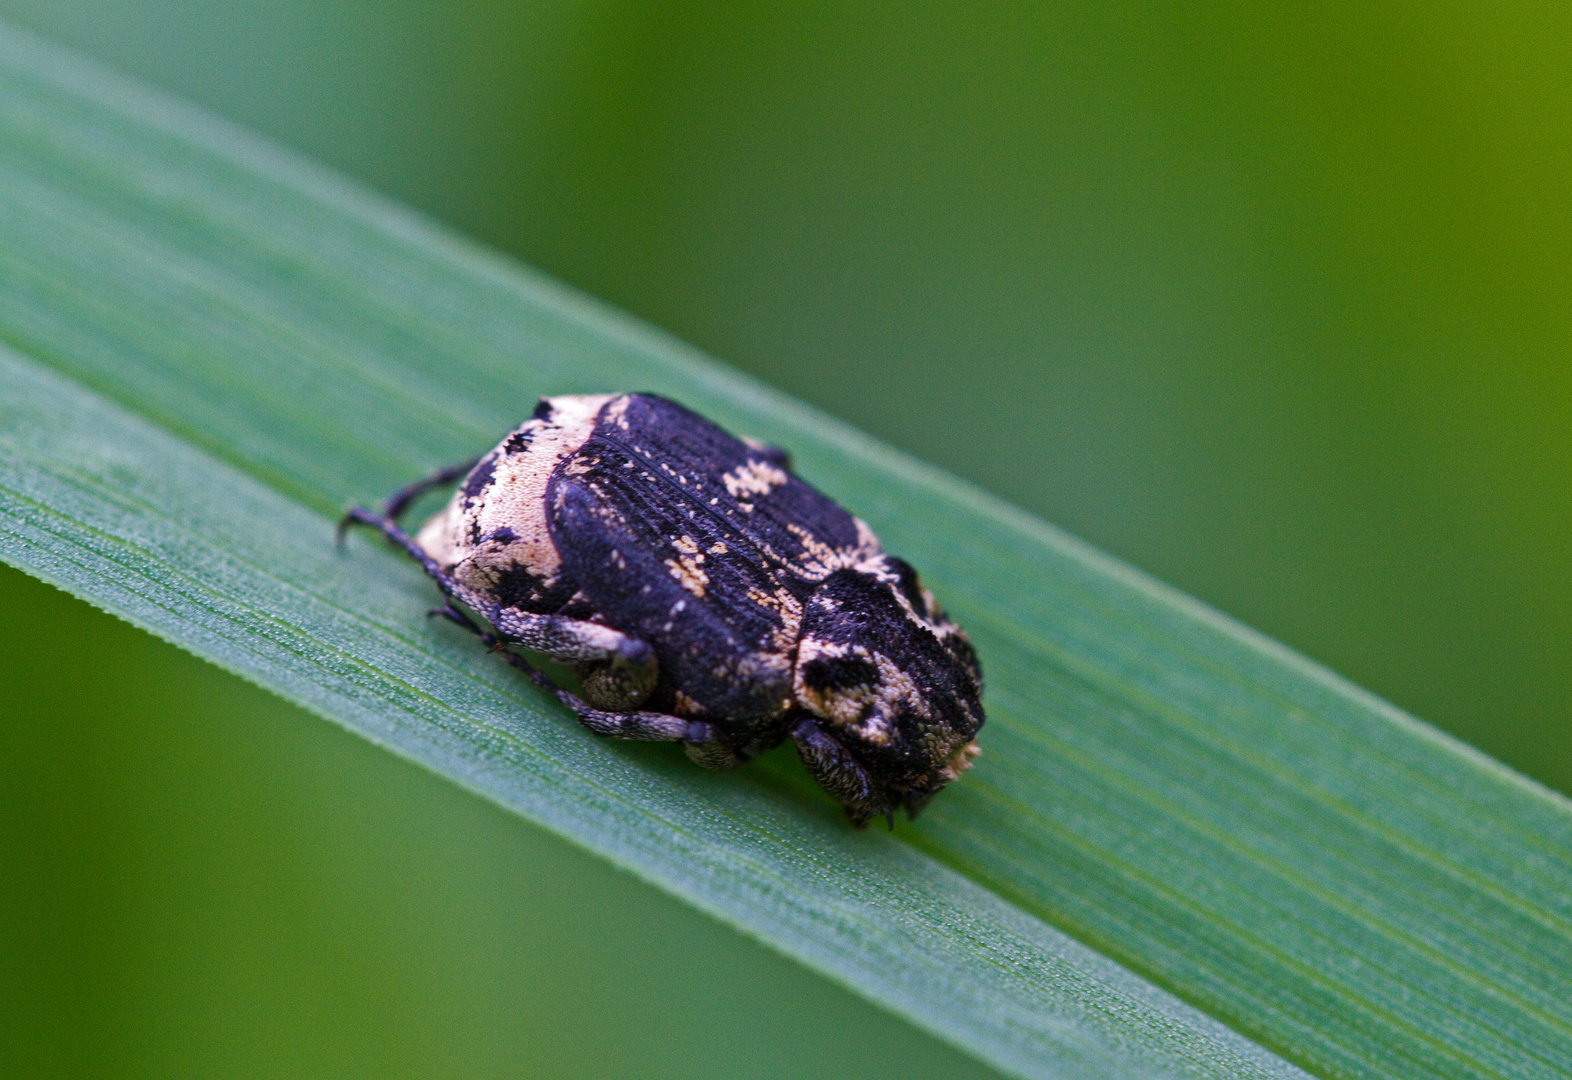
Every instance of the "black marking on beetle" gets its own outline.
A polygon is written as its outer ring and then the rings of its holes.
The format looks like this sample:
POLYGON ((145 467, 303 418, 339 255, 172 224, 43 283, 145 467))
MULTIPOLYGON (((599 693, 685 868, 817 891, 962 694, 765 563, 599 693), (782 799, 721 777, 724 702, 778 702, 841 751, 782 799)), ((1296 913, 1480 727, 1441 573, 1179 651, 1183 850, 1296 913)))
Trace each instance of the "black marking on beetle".
POLYGON ((804 683, 817 691, 843 690, 859 686, 873 686, 879 683, 879 669, 870 661, 859 656, 838 656, 812 660, 802 665, 804 683))
POLYGON ((561 690, 514 651, 508 659, 568 704, 588 729, 612 737, 681 741, 694 761, 711 768, 733 767, 790 737, 810 772, 860 826, 903 805, 911 815, 969 766, 983 718, 980 666, 965 633, 947 618, 910 565, 884 552, 872 530, 794 474, 785 451, 733 436, 676 403, 650 394, 542 399, 530 419, 477 463, 449 504, 412 539, 390 517, 355 508, 345 522, 373 525, 420 560, 448 597, 481 616, 492 630, 458 618, 495 647, 537 651, 575 670, 581 681, 580 696, 561 690))
POLYGON ((477 499, 485 491, 492 481, 496 464, 500 454, 494 451, 484 457, 464 480, 460 489, 463 497, 468 500, 477 499))
POLYGON ((496 600, 504 608, 524 608, 546 593, 549 588, 541 578, 522 564, 514 563, 495 573, 493 590, 496 600))

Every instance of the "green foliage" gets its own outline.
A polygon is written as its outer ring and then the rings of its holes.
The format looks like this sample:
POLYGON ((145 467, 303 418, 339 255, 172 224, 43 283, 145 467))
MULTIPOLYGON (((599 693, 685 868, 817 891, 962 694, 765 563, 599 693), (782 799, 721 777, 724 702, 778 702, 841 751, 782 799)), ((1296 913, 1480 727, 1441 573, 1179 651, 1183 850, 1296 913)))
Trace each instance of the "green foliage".
POLYGON ((0 733, 0 1032, 0 1076, 11 1078, 447 1080, 864 1080, 891 1077, 997 1080, 998 1072, 549 832, 15 569, 0 565, 0 609, 26 614, 0 622, 5 717, 0 733))
POLYGON ((334 178, 12 32, 0 39, 0 342, 0 555, 587 846, 1003 1069, 1029 1076, 1290 1076, 1298 1065, 1320 1075, 1550 1077, 1572 1071, 1572 816, 1567 803, 1292 655, 1007 506, 731 373, 646 328, 462 243, 334 178), (420 620, 432 589, 404 559, 358 539, 340 556, 328 540, 337 509, 488 445, 542 394, 615 389, 667 392, 728 426, 790 447, 802 473, 853 508, 915 565, 975 638, 990 681, 984 758, 915 825, 855 835, 787 755, 774 755, 736 775, 708 776, 666 748, 597 741, 456 630, 420 620))

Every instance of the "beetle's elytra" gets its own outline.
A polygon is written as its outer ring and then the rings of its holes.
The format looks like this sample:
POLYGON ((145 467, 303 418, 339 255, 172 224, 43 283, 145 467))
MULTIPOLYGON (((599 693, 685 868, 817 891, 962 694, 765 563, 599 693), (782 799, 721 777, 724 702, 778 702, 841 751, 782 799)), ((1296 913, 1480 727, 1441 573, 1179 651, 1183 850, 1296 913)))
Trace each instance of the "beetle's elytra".
POLYGON ((691 759, 709 768, 732 768, 790 737, 809 771, 859 825, 904 805, 911 815, 969 766, 983 720, 980 664, 965 634, 942 611, 909 564, 884 552, 870 528, 794 474, 783 451, 731 435, 689 410, 657 395, 628 394, 542 399, 534 415, 485 456, 400 489, 379 515, 355 506, 342 523, 374 526, 419 562, 447 597, 437 612, 476 632, 568 705, 587 729, 610 737, 683 742, 691 759), (397 521, 416 495, 463 476, 449 505, 411 538, 397 521), (556 686, 514 649, 540 653, 574 670, 578 694, 556 686))

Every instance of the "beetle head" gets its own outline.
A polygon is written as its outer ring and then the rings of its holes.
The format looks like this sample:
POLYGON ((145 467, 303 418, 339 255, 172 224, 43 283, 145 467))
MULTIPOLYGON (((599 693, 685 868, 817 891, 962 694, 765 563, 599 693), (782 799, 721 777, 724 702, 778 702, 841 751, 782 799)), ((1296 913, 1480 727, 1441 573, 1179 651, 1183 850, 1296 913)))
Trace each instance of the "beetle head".
POLYGON ((830 574, 806 604, 794 676, 796 702, 810 715, 792 732, 801 754, 814 777, 843 803, 858 825, 903 805, 913 815, 939 790, 966 769, 977 750, 973 737, 983 723, 980 668, 974 651, 961 629, 947 618, 908 564, 887 555, 830 574))

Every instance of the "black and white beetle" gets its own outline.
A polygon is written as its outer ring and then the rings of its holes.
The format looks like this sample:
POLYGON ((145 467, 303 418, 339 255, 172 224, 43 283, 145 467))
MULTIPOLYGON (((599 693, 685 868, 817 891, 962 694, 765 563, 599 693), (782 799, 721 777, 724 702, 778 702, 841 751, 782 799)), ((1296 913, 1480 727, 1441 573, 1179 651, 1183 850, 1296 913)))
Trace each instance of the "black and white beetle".
POLYGON ((381 514, 353 506, 339 527, 374 526, 419 562, 448 598, 438 613, 471 630, 562 700, 591 732, 612 737, 683 742, 691 759, 708 768, 732 768, 790 736, 811 775, 842 804, 858 827, 903 805, 911 815, 969 766, 983 719, 980 664, 965 634, 942 611, 909 564, 884 552, 869 527, 792 473, 786 453, 750 440, 739 440, 689 410, 657 395, 632 394, 543 398, 531 418, 484 456, 396 491, 381 514), (446 508, 410 538, 397 521, 418 494, 462 476, 464 481, 446 508), (580 683, 579 695, 558 687, 514 649, 536 652, 573 669, 580 683), (491 629, 482 629, 466 611, 480 614, 491 629))

